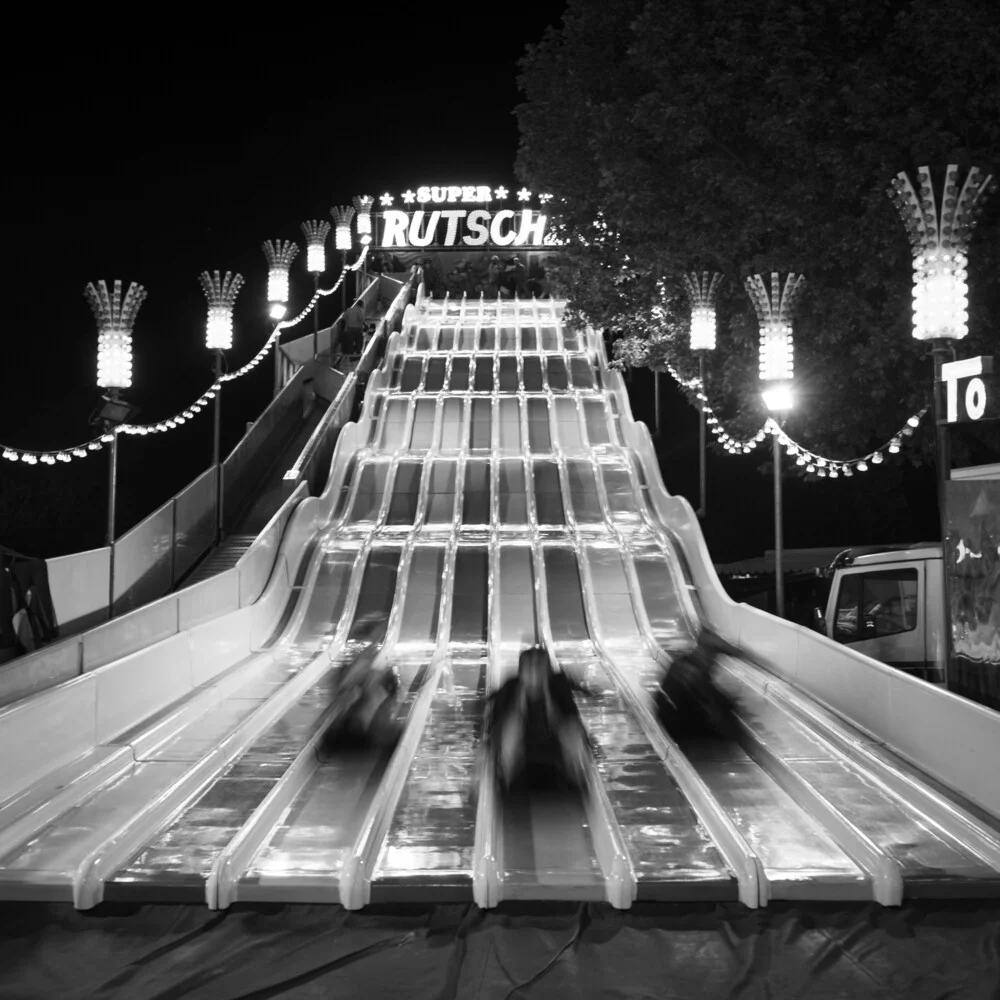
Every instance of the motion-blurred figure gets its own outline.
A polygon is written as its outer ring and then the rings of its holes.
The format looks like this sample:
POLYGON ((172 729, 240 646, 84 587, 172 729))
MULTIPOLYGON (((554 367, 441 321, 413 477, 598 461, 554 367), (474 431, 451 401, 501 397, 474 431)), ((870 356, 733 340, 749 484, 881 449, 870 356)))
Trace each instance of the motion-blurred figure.
POLYGON ((554 670, 548 653, 541 646, 533 646, 520 653, 517 674, 504 683, 492 696, 486 710, 484 750, 487 764, 492 761, 502 788, 508 790, 517 785, 554 790, 572 788, 583 789, 585 780, 584 762, 589 749, 573 696, 573 689, 584 690, 565 674, 554 670))
POLYGON ((717 680, 718 658, 723 655, 747 659, 746 653, 730 643, 703 622, 693 648, 674 659, 665 672, 655 697, 656 711, 664 728, 674 740, 705 739, 737 740, 739 734, 736 701, 720 687, 717 680))
POLYGON ((398 737, 397 710, 398 680, 391 668, 377 660, 385 627, 385 617, 381 615, 368 615, 359 622, 358 638, 364 645, 353 659, 342 667, 337 679, 333 694, 335 714, 323 737, 322 749, 327 752, 352 749, 383 748, 394 745, 398 737))

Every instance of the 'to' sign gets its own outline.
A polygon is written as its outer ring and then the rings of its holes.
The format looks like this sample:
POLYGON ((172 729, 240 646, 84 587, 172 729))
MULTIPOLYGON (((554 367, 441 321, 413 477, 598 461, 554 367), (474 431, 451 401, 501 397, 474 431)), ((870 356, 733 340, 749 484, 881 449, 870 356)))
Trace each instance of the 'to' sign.
POLYGON ((993 377, 993 357, 986 356, 946 363, 942 365, 942 377, 946 390, 946 419, 948 423, 977 421, 997 418, 997 393, 993 377))

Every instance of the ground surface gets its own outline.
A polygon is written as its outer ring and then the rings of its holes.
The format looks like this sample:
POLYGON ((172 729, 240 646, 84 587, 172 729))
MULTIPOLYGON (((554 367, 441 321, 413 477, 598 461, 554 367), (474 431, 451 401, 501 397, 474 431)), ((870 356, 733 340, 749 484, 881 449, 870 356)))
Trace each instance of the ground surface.
POLYGON ((826 997, 977 1000, 1000 997, 1000 904, 913 904, 894 910, 865 906, 775 904, 756 913, 737 906, 638 905, 627 914, 596 905, 506 906, 492 913, 461 905, 348 913, 337 907, 304 906, 236 907, 222 914, 191 906, 108 907, 81 914, 68 905, 0 903, 0 998, 84 998, 227 1000, 275 998, 373 998, 413 997, 464 1000, 591 997, 612 1000, 737 997, 743 1000, 826 997))

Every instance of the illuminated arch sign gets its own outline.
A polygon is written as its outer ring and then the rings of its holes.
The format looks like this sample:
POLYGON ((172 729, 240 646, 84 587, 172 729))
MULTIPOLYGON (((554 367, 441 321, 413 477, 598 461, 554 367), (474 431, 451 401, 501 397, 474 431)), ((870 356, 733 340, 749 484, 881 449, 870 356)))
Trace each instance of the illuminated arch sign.
MULTIPOLYGON (((533 195, 523 188, 516 194, 521 205, 515 210, 504 206, 509 193, 505 187, 492 188, 484 185, 444 186, 423 186, 402 193, 401 199, 406 209, 393 208, 394 197, 386 192, 379 200, 383 210, 376 215, 375 248, 389 250, 488 250, 498 248, 540 248, 556 242, 546 231, 547 217, 544 212, 527 206, 533 195)), ((550 199, 546 196, 539 196, 542 203, 550 199)))
POLYGON ((946 409, 946 419, 947 423, 972 422, 987 419, 994 419, 998 417, 997 391, 993 375, 993 357, 986 356, 946 363, 942 365, 942 381, 945 387, 946 409))

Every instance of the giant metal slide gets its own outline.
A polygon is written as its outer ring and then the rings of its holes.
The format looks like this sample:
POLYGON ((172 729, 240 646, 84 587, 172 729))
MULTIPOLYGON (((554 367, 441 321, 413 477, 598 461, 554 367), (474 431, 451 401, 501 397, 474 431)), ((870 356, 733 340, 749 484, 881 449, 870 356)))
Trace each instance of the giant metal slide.
POLYGON ((400 900, 605 900, 623 909, 636 900, 739 900, 753 908, 774 899, 872 899, 890 906, 909 896, 1000 895, 1000 792, 994 769, 1000 716, 845 650, 825 638, 729 601, 719 587, 689 504, 665 492, 645 428, 633 422, 621 377, 609 371, 600 336, 566 329, 561 301, 434 301, 420 291, 368 387, 361 419, 341 432, 325 493, 300 503, 284 531, 278 566, 259 601, 0 711, 0 897, 66 900, 86 909, 104 900, 200 901, 219 909, 238 901, 337 902, 351 908, 400 900), (583 797, 506 801, 476 765, 484 700, 515 668, 520 648, 536 641, 594 692, 578 702, 592 751, 583 797), (699 614, 773 670, 728 660, 723 681, 741 700, 742 740, 677 745, 656 725, 648 696, 671 652, 688 640, 699 614), (325 758, 320 750, 335 674, 356 650, 355 622, 372 611, 388 614, 380 655, 400 676, 402 737, 394 752, 325 758))

